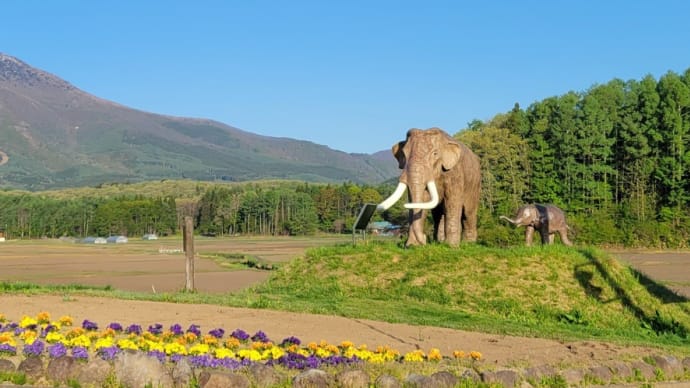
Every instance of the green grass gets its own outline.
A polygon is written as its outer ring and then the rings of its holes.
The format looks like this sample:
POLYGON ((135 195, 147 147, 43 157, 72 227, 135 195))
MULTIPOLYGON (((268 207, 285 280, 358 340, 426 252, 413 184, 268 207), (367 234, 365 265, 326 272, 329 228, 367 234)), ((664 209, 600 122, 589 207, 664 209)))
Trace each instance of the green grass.
POLYGON ((374 243, 358 246, 344 245, 311 249, 303 256, 280 266, 266 282, 240 292, 220 295, 189 292, 154 294, 141 294, 104 288, 77 286, 39 286, 26 283, 0 283, 0 293, 56 293, 68 298, 74 295, 96 295, 127 299, 142 299, 183 303, 198 303, 304 312, 495 333, 563 339, 596 339, 622 343, 664 347, 673 351, 690 345, 690 302, 596 248, 571 248, 557 245, 545 247, 501 249, 471 244, 455 249, 442 245, 432 245, 406 250, 393 243, 374 243))

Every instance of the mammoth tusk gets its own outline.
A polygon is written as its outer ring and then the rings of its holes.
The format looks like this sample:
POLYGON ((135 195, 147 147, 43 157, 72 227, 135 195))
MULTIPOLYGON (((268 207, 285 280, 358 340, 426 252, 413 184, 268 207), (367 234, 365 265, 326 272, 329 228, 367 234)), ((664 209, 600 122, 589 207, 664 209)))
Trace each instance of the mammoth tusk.
POLYGON ((385 211, 392 206, 401 198, 404 193, 406 189, 406 185, 400 181, 397 186, 395 191, 385 200, 378 205, 377 206, 377 210, 385 211))
POLYGON ((410 209, 433 209, 438 205, 439 201, 439 196, 434 181, 429 181, 427 184, 427 188, 431 196, 431 200, 427 202, 421 203, 408 203, 404 205, 405 208, 410 209))
POLYGON ((517 224, 517 221, 511 219, 507 217, 502 215, 501 217, 500 215, 500 219, 504 219, 513 224, 517 224))

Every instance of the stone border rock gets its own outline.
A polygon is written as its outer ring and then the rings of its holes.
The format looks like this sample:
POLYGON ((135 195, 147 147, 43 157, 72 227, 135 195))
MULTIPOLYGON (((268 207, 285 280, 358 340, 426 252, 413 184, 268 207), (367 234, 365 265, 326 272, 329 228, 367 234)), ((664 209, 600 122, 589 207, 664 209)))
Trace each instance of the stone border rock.
MULTIPOLYGON (((0 373, 24 373, 31 385, 49 387, 64 386, 75 381, 84 386, 102 386, 111 378, 127 387, 142 387, 148 385, 167 387, 189 387, 194 381, 202 388, 227 387, 269 387, 273 386, 367 388, 371 385, 381 388, 426 387, 453 387, 465 380, 496 384, 506 387, 531 387, 545 381, 564 383, 568 386, 622 384, 637 382, 681 381, 690 383, 690 356, 680 360, 672 356, 652 356, 646 361, 620 362, 614 365, 582 368, 571 368, 559 371, 547 365, 522 369, 505 369, 478 371, 468 368, 459 375, 446 371, 440 371, 427 376, 411 373, 402 380, 390 375, 380 375, 374 380, 366 371, 351 367, 343 369, 334 375, 318 369, 306 370, 291 378, 275 368, 257 363, 240 372, 194 368, 185 358, 174 364, 164 364, 142 352, 126 351, 121 353, 111 362, 96 358, 84 363, 69 356, 46 360, 42 357, 27 357, 17 365, 9 359, 0 359, 0 373)), ((0 386, 13 386, 8 382, 0 382, 0 386)))

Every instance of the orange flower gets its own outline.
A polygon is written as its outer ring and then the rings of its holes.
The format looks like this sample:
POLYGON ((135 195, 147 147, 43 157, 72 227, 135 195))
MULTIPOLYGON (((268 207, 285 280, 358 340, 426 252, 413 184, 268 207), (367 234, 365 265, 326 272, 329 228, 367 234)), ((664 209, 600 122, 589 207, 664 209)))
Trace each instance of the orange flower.
POLYGON ((470 353, 470 357, 475 360, 480 360, 482 358, 482 354, 479 352, 475 351, 471 351, 470 353))
POLYGON ((439 349, 435 348, 432 348, 427 355, 427 359, 431 361, 438 361, 442 359, 442 355, 439 349))
POLYGON ((45 323, 49 323, 50 321, 50 314, 47 312, 40 312, 37 316, 37 320, 39 324, 45 323))
POLYGON ((466 356, 464 352, 462 351, 457 350, 453 352, 453 357, 457 359, 460 359, 465 357, 466 356))

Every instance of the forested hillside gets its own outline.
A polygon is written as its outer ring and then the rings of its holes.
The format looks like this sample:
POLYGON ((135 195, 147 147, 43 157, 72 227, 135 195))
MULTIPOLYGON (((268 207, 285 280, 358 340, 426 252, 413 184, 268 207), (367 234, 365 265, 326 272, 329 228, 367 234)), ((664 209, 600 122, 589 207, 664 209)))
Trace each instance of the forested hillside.
POLYGON ((517 104, 512 111, 497 116, 487 122, 473 122, 467 130, 456 135, 481 156, 484 169, 484 232, 495 223, 499 214, 511 213, 522 202, 550 202, 562 206, 569 214, 580 241, 634 245, 673 246, 687 246, 690 233, 690 68, 681 75, 670 71, 658 79, 648 76, 640 80, 614 80, 579 93, 571 92, 539 101, 522 110, 517 104))
MULTIPOLYGON (((521 232, 500 221, 499 215, 510 215, 524 202, 554 203, 566 210, 576 243, 612 244, 632 246, 687 247, 690 234, 690 69, 681 75, 670 71, 658 79, 648 76, 640 80, 613 80, 581 92, 570 92, 533 103, 525 109, 516 104, 514 108, 485 122, 475 121, 454 136, 470 146, 482 159, 483 171, 482 206, 480 212, 479 243, 503 245, 521 243, 521 232)), ((219 235, 239 233, 273 235, 325 232, 349 232, 362 204, 378 202, 392 191, 393 183, 376 186, 348 183, 326 185, 284 181, 225 184, 177 181, 168 181, 142 185, 101 186, 91 189, 34 193, 12 191, 0 192, 0 223, 11 237, 50 237, 121 234, 136 235, 148 232, 165 234, 178 233, 180 217, 194 215, 198 232, 219 235)), ((375 216, 399 224, 406 223, 406 212, 399 203, 388 211, 375 216)))

